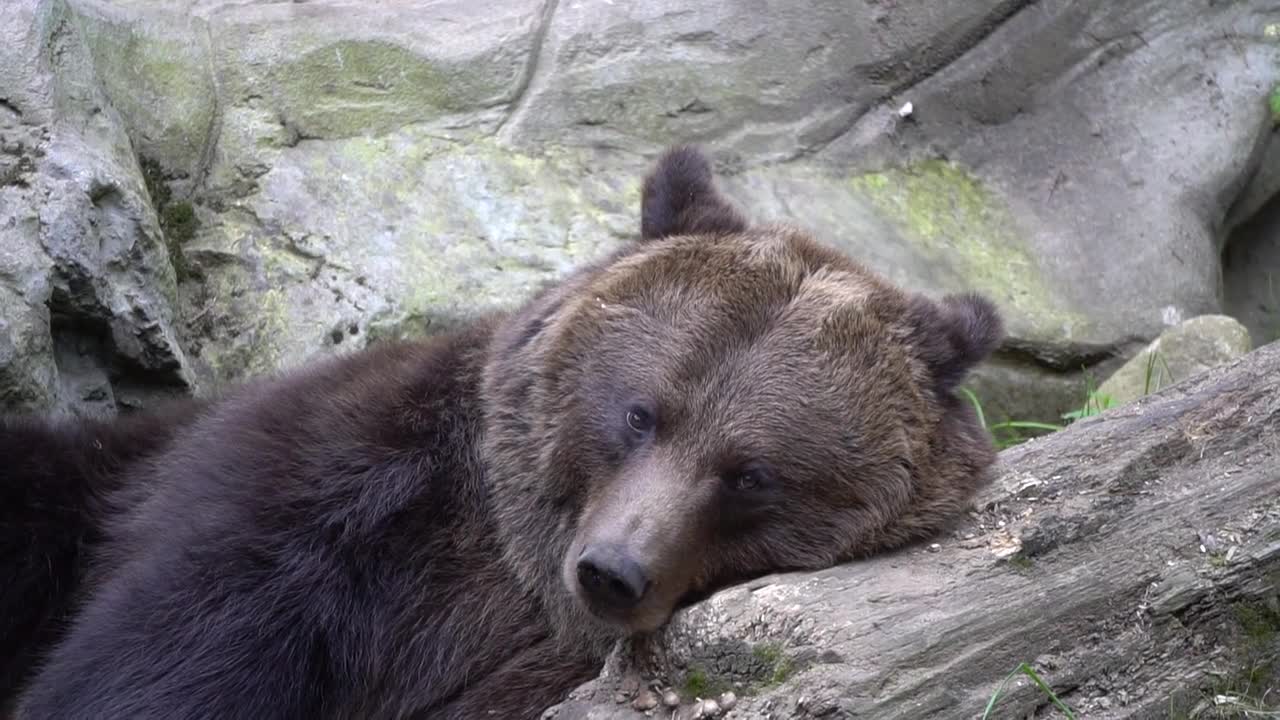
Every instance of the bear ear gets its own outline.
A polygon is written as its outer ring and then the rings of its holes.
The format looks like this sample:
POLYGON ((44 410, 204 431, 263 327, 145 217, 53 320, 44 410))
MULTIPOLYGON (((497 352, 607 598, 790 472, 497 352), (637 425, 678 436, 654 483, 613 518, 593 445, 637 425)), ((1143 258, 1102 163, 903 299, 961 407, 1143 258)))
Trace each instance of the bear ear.
POLYGON ((647 241, 678 235, 711 234, 728 234, 747 230, 748 223, 738 210, 719 193, 714 184, 711 164, 701 151, 691 146, 681 146, 670 149, 663 154, 644 181, 642 193, 641 239, 647 241))
POLYGON ((975 293, 948 294, 938 302, 919 295, 911 299, 906 316, 911 335, 910 342, 932 373, 936 389, 942 393, 950 393, 963 381, 970 370, 989 356, 1004 339, 1003 321, 995 305, 988 299, 975 293))

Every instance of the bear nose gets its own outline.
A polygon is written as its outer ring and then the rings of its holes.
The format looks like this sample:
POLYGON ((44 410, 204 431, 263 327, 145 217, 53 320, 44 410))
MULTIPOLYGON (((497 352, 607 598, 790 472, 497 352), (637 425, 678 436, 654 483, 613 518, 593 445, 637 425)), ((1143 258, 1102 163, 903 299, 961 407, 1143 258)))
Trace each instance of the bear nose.
POLYGON ((624 610, 632 608, 641 601, 650 583, 642 567, 625 550, 615 545, 594 545, 586 548, 580 557, 577 566, 578 581, 590 602, 605 609, 624 610))

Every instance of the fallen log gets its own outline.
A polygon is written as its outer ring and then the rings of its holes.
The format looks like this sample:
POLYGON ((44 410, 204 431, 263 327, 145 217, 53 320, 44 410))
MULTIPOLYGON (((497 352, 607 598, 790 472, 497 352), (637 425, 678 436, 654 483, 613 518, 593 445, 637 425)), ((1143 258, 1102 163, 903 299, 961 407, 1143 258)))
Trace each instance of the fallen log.
POLYGON ((1073 716, 1092 719, 1257 717, 1254 712, 1280 709, 1280 342, 1233 362, 1002 453, 997 478, 954 532, 922 546, 816 573, 773 575, 723 591, 680 612, 660 635, 621 643, 599 676, 543 716, 563 720, 635 720, 642 717, 826 718, 1006 718, 1073 716), (1033 673, 1009 675, 1024 662, 1033 673))

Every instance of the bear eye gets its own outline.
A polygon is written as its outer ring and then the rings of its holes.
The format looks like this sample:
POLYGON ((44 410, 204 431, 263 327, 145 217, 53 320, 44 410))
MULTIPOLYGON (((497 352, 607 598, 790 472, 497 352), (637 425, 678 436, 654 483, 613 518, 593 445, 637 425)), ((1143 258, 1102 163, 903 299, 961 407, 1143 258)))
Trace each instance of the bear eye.
POLYGON ((759 475, 753 471, 744 471, 736 475, 733 480, 733 489, 740 491, 746 491, 754 489, 759 486, 760 482, 759 475))
POLYGON ((769 478, 769 474, 767 469, 757 464, 748 464, 727 473, 724 479, 731 490, 738 492, 748 492, 759 489, 766 484, 769 478))
POLYGON ((626 421, 631 430, 638 433, 645 433, 652 429, 654 423, 652 413, 640 406, 633 406, 626 412, 626 421))

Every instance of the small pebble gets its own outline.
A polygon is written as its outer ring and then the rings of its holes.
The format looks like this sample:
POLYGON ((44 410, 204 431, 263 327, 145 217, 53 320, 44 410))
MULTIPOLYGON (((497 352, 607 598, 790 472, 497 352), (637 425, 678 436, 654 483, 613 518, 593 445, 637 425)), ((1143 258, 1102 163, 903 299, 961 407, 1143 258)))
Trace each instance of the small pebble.
POLYGON ((719 706, 725 711, 731 711, 736 705, 737 698, 735 693, 731 692, 724 692, 719 699, 719 706))
POLYGON ((941 551, 941 546, 937 543, 933 543, 928 546, 928 550, 935 553, 941 551))
POLYGON ((670 689, 663 693, 662 700, 662 704, 667 707, 672 708, 677 707, 680 703, 680 699, 677 693, 673 690, 670 689))
POLYGON ((656 708, 659 703, 659 699, 656 693, 648 689, 644 689, 639 692, 632 704, 633 708, 639 711, 647 711, 656 708))
POLYGON ((718 717, 721 711, 720 705, 716 700, 710 699, 706 699, 701 702, 702 713, 704 717, 718 717))
POLYGON ((627 700, 627 694, 619 692, 614 695, 614 699, 615 703, 620 704, 624 704, 627 700))

